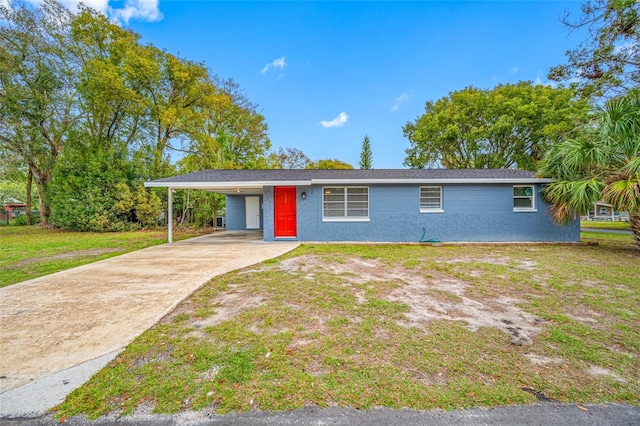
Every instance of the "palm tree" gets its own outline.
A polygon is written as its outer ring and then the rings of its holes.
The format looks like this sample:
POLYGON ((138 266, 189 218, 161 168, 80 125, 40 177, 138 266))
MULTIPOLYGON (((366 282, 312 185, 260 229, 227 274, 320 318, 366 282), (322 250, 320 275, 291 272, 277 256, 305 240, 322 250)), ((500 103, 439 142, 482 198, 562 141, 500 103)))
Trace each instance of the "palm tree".
POLYGON ((585 130, 581 138, 574 140, 568 140, 554 146, 545 156, 540 165, 539 174, 557 179, 546 188, 544 196, 552 205, 551 209, 554 220, 561 223, 588 211, 595 201, 603 200, 617 210, 629 212, 633 235, 640 250, 640 97, 636 95, 611 100, 595 115, 595 119, 585 130))

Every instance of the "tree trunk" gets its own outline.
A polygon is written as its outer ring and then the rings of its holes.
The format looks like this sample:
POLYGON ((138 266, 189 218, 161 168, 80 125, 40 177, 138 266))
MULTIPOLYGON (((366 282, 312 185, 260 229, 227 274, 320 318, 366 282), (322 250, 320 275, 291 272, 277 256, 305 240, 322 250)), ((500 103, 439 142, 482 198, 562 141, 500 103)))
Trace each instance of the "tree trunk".
POLYGON ((157 147, 154 153, 154 164, 152 172, 152 177, 153 179, 157 179, 161 177, 160 174, 160 170, 162 162, 163 157, 162 152, 157 147))
POLYGON ((50 209, 47 198, 47 187, 49 183, 50 179, 50 174, 46 172, 39 173, 37 169, 34 169, 30 167, 30 169, 33 173, 33 179, 35 183, 39 198, 40 218, 40 225, 43 227, 47 227, 49 224, 50 209))
POLYGON ((32 207, 31 203, 33 175, 31 170, 29 167, 26 186, 26 216, 28 225, 32 225, 32 217, 31 213, 32 207))
POLYGON ((156 142, 156 146, 154 152, 154 168, 152 171, 152 178, 157 179, 161 177, 161 168, 165 149, 167 145, 169 138, 168 134, 164 137, 158 136, 158 140, 156 142))
POLYGON ((188 215, 190 207, 189 205, 190 195, 190 191, 188 188, 186 191, 186 195, 184 203, 180 220, 178 224, 178 226, 183 227, 185 222, 187 218, 187 213, 188 215))
POLYGON ((635 213, 637 214, 630 214, 630 218, 631 228, 632 232, 639 250, 640 250, 640 213, 635 213))

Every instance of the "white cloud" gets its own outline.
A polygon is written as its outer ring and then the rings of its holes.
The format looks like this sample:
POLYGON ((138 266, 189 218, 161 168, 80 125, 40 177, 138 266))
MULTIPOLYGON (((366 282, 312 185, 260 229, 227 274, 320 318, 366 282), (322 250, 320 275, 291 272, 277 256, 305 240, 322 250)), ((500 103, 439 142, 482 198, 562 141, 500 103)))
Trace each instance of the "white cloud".
POLYGON ((150 22, 162 21, 163 15, 159 9, 159 0, 126 0, 124 7, 120 9, 116 9, 109 7, 110 16, 125 23, 132 19, 150 22))
MULTIPOLYGON (((109 5, 110 0, 57 0, 64 6, 72 10, 77 10, 80 2, 98 11, 105 13, 111 18, 118 22, 128 23, 132 19, 150 22, 160 21, 164 16, 159 9, 159 0, 125 0, 123 8, 115 8, 109 5)), ((42 3, 42 0, 25 0, 31 3, 37 5, 42 3)), ((0 0, 2 2, 7 0, 0 0)))
MULTIPOLYGON (((81 2, 82 3, 92 8, 101 12, 107 12, 109 0, 58 0, 62 5, 72 10, 76 10, 81 2)), ((29 3, 36 5, 42 4, 42 0, 25 0, 29 3)))
POLYGON ((266 74, 270 68, 278 69, 283 70, 286 65, 285 59, 284 55, 283 57, 275 59, 271 63, 267 63, 263 68, 261 71, 262 74, 266 74))
POLYGON ((347 121, 349 117, 345 112, 341 112, 337 117, 330 121, 326 121, 324 120, 320 122, 321 125, 326 128, 338 127, 342 127, 347 121))
POLYGON ((392 104, 391 109, 391 111, 395 112, 399 109, 400 105, 410 100, 412 96, 411 94, 405 92, 401 94, 395 99, 393 106, 392 104))
POLYGON ((514 66, 515 67, 513 67, 507 72, 511 75, 515 74, 519 72, 519 68, 514 66))

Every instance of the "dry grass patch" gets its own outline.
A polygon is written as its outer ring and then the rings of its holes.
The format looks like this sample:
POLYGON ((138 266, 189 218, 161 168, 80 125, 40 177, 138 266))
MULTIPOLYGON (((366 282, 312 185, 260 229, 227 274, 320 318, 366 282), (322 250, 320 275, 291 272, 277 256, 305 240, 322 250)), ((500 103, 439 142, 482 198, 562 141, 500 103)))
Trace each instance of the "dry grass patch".
POLYGON ((288 410, 309 406, 452 408, 527 403, 548 398, 565 402, 637 402, 640 398, 640 260, 630 237, 621 236, 616 239, 601 239, 601 246, 469 246, 449 247, 397 246, 303 246, 284 257, 219 277, 208 283, 152 329, 143 334, 112 363, 57 408, 62 415, 85 413, 93 417, 113 410, 126 413, 140 407, 161 412, 208 409, 220 412, 255 409, 288 410))

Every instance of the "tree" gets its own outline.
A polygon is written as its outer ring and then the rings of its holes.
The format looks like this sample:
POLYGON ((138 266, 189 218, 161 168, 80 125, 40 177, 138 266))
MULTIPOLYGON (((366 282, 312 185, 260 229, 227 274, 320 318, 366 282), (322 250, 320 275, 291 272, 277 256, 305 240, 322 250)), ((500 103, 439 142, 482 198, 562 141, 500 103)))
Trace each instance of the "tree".
POLYGON ((303 169, 307 167, 311 161, 304 153, 304 152, 296 148, 291 148, 287 147, 285 148, 279 148, 278 152, 275 155, 275 168, 284 169, 303 169))
POLYGON ((141 61, 148 48, 139 44, 137 34, 121 28, 108 20, 105 16, 82 5, 79 13, 73 17, 67 27, 68 34, 64 46, 73 63, 78 64, 77 80, 73 81, 73 106, 79 113, 64 142, 64 149, 55 164, 51 184, 51 218, 54 225, 77 230, 114 231, 134 228, 152 223, 149 217, 157 203, 144 197, 139 191, 132 192, 129 188, 137 188, 150 173, 135 152, 144 136, 141 130, 147 116, 149 103, 144 88, 142 75, 148 75, 152 66, 141 61), (131 199, 134 203, 129 210, 124 208, 126 199, 131 199))
POLYGON ((365 135, 362 146, 360 157, 359 165, 360 169, 372 169, 372 154, 369 137, 365 135))
POLYGON ((268 126, 263 115, 258 112, 258 106, 249 100, 237 83, 232 80, 222 80, 217 77, 213 77, 212 82, 220 90, 213 103, 205 110, 207 115, 204 130, 202 135, 193 139, 188 151, 192 153, 217 151, 219 159, 215 162, 217 168, 225 169, 242 168, 267 168, 267 154, 271 147, 271 143, 268 136, 268 126))
POLYGON ((47 226, 50 213, 48 192, 54 166, 64 146, 65 140, 79 113, 74 106, 77 68, 71 60, 67 49, 63 46, 68 40, 68 27, 73 15, 54 0, 45 0, 38 9, 32 10, 23 5, 8 7, 0 5, 0 89, 0 151, 9 152, 18 157, 33 179, 38 193, 42 223, 47 226))
POLYGON ((70 47, 76 60, 82 64, 77 85, 77 103, 83 112, 77 130, 81 137, 77 138, 93 150, 100 149, 108 150, 121 142, 128 146, 137 142, 141 122, 146 112, 146 100, 137 74, 144 72, 138 58, 144 54, 145 48, 138 43, 139 36, 132 31, 123 29, 108 20, 105 15, 98 13, 87 7, 81 5, 81 11, 71 22, 71 34, 70 47))
POLYGON ((354 167, 347 163, 340 160, 334 159, 321 159, 314 162, 310 162, 306 169, 354 169, 354 167))
POLYGON ((561 222, 587 212, 596 201, 603 200, 619 211, 627 211, 630 215, 632 230, 640 250, 640 96, 634 95, 608 101, 595 118, 586 128, 582 137, 562 142, 551 149, 541 163, 540 174, 557 179, 545 189, 544 196, 552 205, 552 212, 555 220, 561 222))
POLYGON ((536 165, 548 148, 572 134, 578 126, 586 120, 588 109, 587 100, 577 100, 573 91, 565 88, 553 88, 528 82, 500 85, 489 91, 470 87, 460 91, 455 91, 435 102, 427 101, 425 108, 425 113, 403 127, 404 135, 409 139, 411 146, 406 152, 405 165, 411 168, 420 168, 438 166, 449 168, 515 168, 535 171, 536 165))
POLYGON ((571 81, 579 79, 575 84, 586 97, 602 97, 606 99, 624 94, 630 90, 637 90, 640 84, 640 3, 636 0, 589 0, 581 6, 582 15, 574 20, 567 13, 561 22, 571 30, 586 29, 588 36, 574 49, 567 51, 567 63, 551 68, 548 79, 555 81, 571 81))
POLYGON ((181 59, 151 46, 144 46, 139 53, 131 58, 131 73, 146 100, 147 108, 143 126, 146 127, 153 142, 149 147, 153 161, 151 168, 151 178, 157 178, 164 175, 167 150, 181 148, 169 145, 173 142, 199 138, 203 134, 208 111, 212 109, 221 93, 211 81, 208 71, 203 65, 181 59))

